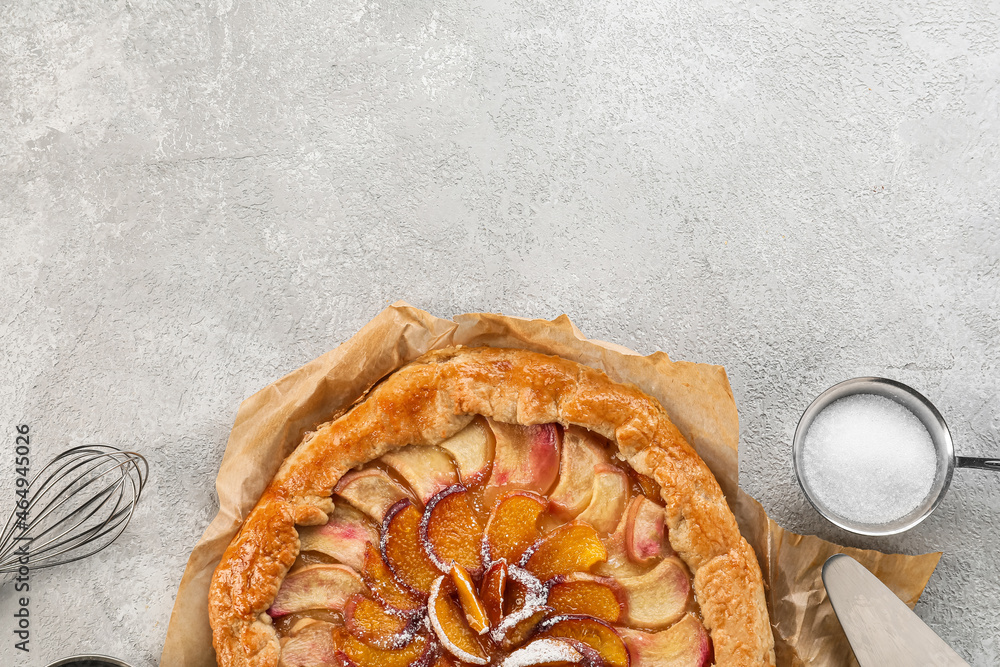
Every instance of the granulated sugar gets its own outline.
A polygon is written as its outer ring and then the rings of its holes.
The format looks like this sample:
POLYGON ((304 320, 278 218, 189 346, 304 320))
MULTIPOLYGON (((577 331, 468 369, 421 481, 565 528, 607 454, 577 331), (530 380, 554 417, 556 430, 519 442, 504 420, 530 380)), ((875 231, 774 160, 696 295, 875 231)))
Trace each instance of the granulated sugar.
POLYGON ((866 524, 884 524, 902 517, 917 507, 929 494, 935 477, 937 461, 933 442, 928 431, 912 412, 888 398, 872 394, 854 394, 837 400, 822 410, 814 420, 803 440, 801 462, 803 475, 817 501, 845 519, 866 524))

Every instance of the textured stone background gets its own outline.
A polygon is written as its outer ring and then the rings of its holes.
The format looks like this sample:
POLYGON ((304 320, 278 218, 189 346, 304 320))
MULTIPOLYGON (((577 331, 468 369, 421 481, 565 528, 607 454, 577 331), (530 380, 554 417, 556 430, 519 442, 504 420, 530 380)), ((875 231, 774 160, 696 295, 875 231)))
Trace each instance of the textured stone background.
POLYGON ((849 537, 821 521, 796 488, 789 445, 798 415, 814 395, 835 381, 871 373, 917 386, 942 409, 963 455, 1000 454, 1000 309, 1000 2, 959 0, 880 2, 665 0, 358 2, 10 0, 0 8, 0 237, 4 265, 0 297, 0 451, 0 498, 12 498, 14 424, 30 422, 37 465, 69 445, 102 441, 139 449, 152 463, 151 483, 132 525, 116 545, 95 558, 33 576, 31 656, 13 650, 13 590, 0 590, 0 663, 37 667, 74 652, 104 651, 145 667, 157 664, 175 589, 190 549, 214 513, 213 481, 237 405, 249 394, 346 339, 384 306, 400 297, 443 317, 477 309, 548 318, 567 312, 586 334, 649 352, 726 365, 742 413, 742 483, 786 526, 850 544, 910 552, 945 551, 917 612, 975 666, 1000 663, 999 477, 962 470, 938 513, 904 537, 868 540, 849 537))

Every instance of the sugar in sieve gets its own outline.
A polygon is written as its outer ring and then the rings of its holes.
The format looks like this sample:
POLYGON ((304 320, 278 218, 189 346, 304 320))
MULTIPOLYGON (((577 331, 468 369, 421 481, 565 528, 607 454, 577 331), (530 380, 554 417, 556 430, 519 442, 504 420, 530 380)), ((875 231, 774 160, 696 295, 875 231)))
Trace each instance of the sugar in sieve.
POLYGON ((793 440, 793 460, 799 484, 808 500, 819 513, 837 526, 859 534, 877 536, 901 533, 919 524, 939 505, 949 486, 955 468, 973 468, 1000 471, 1000 459, 956 456, 950 432, 942 415, 928 399, 912 388, 897 381, 875 377, 859 377, 839 383, 823 392, 806 408, 797 425, 793 440))

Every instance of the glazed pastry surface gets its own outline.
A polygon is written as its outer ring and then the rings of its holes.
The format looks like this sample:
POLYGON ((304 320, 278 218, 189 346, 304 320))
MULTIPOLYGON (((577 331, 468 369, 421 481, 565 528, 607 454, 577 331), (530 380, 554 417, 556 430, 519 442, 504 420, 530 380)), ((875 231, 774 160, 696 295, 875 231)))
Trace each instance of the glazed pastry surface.
MULTIPOLYGON (((715 478, 655 400, 633 386, 614 382, 602 372, 561 358, 521 350, 485 348, 448 348, 429 353, 386 378, 346 414, 312 432, 286 460, 224 554, 212 580, 208 606, 219 667, 278 667, 286 637, 273 621, 275 598, 300 555, 300 536, 306 527, 325 525, 334 513, 333 493, 345 474, 404 447, 434 447, 452 438, 481 415, 501 431, 507 425, 559 425, 560 434, 586 431, 605 438, 631 479, 653 480, 670 549, 690 574, 698 620, 710 634, 716 665, 773 665, 775 658, 760 569, 753 551, 742 536, 715 478)), ((630 647, 640 641, 623 630, 630 647)), ((303 635, 320 631, 315 623, 303 635)), ((420 498, 413 499, 415 509, 424 503, 420 498)))

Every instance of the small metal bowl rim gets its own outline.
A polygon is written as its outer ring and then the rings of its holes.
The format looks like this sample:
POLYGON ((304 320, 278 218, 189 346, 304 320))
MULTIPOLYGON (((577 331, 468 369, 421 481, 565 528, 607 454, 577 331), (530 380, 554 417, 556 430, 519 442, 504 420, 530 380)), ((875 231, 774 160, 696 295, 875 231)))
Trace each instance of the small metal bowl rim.
POLYGON ((929 516, 941 502, 950 484, 955 465, 954 444, 946 422, 935 406, 922 394, 908 385, 890 379, 872 376, 862 376, 843 381, 830 387, 817 396, 803 412, 797 424, 793 438, 793 462, 798 483, 808 501, 820 515, 838 527, 860 535, 873 536, 888 536, 902 533, 916 526, 929 516), (850 395, 863 394, 878 395, 895 400, 885 393, 871 390, 883 385, 912 396, 933 420, 931 425, 921 415, 914 413, 927 429, 930 435, 939 459, 943 459, 945 463, 943 483, 935 479, 936 492, 932 501, 922 507, 922 511, 907 522, 898 524, 884 524, 886 528, 879 528, 882 524, 855 523, 835 515, 815 500, 804 482, 801 460, 801 450, 806 431, 820 412, 833 402, 850 395))
POLYGON ((49 664, 47 667, 72 667, 73 662, 86 660, 95 661, 103 661, 110 667, 130 667, 132 666, 118 659, 107 656, 88 654, 68 657, 49 664))

